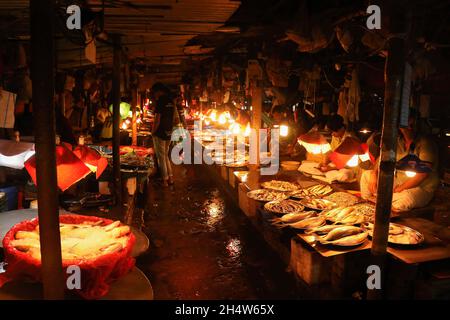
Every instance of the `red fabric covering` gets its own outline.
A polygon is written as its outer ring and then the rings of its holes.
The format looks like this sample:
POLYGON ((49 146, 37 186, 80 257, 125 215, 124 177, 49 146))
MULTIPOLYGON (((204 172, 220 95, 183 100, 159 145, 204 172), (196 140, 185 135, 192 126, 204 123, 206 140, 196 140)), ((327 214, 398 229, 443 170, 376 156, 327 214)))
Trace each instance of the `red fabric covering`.
MULTIPOLYGON (((57 145, 56 149, 57 178, 58 187, 63 191, 67 190, 71 186, 87 176, 91 172, 89 168, 70 150, 66 147, 62 145, 57 145)), ((30 175, 34 183, 37 185, 36 172, 36 154, 29 159, 24 164, 26 169, 30 175)))
POLYGON ((97 151, 93 149, 83 145, 78 145, 80 146, 76 146, 73 152, 82 162, 91 166, 96 167, 96 178, 98 179, 107 167, 108 163, 107 159, 101 156, 97 151))
MULTIPOLYGON (((368 149, 368 145, 365 143, 360 144, 356 142, 352 139, 345 145, 341 149, 342 143, 335 151, 330 154, 330 160, 335 164, 337 169, 341 169, 345 167, 350 159, 355 155, 365 155, 367 152, 373 164, 375 161, 374 157, 370 153, 368 149)), ((346 139, 343 144, 347 141, 346 139)))
MULTIPOLYGON (((81 272, 81 290, 75 289, 76 293, 86 299, 97 299, 107 294, 111 283, 127 274, 134 267, 135 259, 131 257, 131 252, 135 242, 135 237, 131 232, 127 247, 118 252, 106 254, 94 260, 63 260, 63 266, 65 277, 69 276, 66 272, 68 266, 75 265, 80 266, 81 272)), ((21 280, 42 281, 41 276, 41 261, 33 258, 29 255, 14 248, 11 244, 11 240, 13 240, 17 231, 30 231, 35 229, 38 224, 38 218, 24 221, 16 225, 12 228, 8 232, 3 240, 3 245, 5 253, 5 260, 8 264, 6 273, 0 274, 0 287, 7 282, 17 279, 21 280)), ((69 215, 60 215, 60 222, 65 223, 73 223, 77 224, 86 221, 103 221, 105 225, 112 223, 112 220, 96 217, 67 214, 69 215)))

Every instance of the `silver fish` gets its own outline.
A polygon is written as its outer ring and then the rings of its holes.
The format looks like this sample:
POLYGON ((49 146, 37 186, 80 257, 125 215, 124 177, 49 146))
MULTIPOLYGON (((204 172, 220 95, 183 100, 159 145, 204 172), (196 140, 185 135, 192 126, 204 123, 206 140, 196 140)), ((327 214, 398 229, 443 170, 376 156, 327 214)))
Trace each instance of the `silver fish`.
POLYGON ((321 241, 322 244, 329 244, 341 246, 354 246, 362 244, 367 238, 368 234, 368 232, 363 232, 358 234, 345 237, 332 241, 321 241))
POLYGON ((325 218, 321 217, 312 217, 299 221, 299 222, 287 224, 287 226, 289 226, 296 229, 305 229, 317 227, 324 225, 326 222, 325 218))
POLYGON ((326 241, 332 241, 360 233, 362 229, 358 227, 348 226, 342 226, 332 230, 325 236, 322 238, 326 241))

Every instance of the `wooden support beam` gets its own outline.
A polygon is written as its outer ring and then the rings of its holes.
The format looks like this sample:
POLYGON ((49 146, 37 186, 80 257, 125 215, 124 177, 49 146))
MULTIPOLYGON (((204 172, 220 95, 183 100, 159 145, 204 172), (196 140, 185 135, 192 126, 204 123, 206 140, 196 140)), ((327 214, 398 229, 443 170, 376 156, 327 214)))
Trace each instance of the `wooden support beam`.
POLYGON ((113 35, 113 79, 112 84, 113 106, 113 165, 114 187, 114 191, 116 204, 116 208, 122 210, 122 189, 120 165, 120 122, 121 120, 120 113, 121 91, 120 93, 121 65, 121 41, 119 35, 113 35))
MULTIPOLYGON (((391 35, 387 42, 387 56, 385 64, 385 87, 384 110, 381 147, 381 153, 379 167, 375 221, 371 252, 373 257, 373 264, 377 265, 381 268, 382 276, 382 281, 384 281, 387 246, 393 191, 394 175, 396 160, 397 139, 399 118, 405 63, 405 48, 406 38, 405 17, 404 10, 397 5, 392 7, 386 8, 389 15, 389 30, 391 35)), ((383 282, 381 290, 368 290, 368 299, 378 299, 382 298, 383 282)))
POLYGON ((132 145, 136 145, 138 144, 137 137, 137 119, 136 112, 137 106, 139 103, 139 101, 138 84, 136 82, 131 89, 132 101, 131 99, 132 106, 131 104, 132 112, 132 145))
POLYGON ((55 81, 55 46, 54 39, 55 3, 51 0, 31 0, 30 4, 31 36, 31 77, 33 85, 32 95, 33 105, 33 113, 35 130, 36 165, 39 226, 40 230, 40 242, 42 266, 42 277, 44 289, 44 298, 50 300, 63 299, 65 290, 62 263, 61 245, 59 227, 59 209, 56 165, 55 132, 55 108, 54 103, 55 81))

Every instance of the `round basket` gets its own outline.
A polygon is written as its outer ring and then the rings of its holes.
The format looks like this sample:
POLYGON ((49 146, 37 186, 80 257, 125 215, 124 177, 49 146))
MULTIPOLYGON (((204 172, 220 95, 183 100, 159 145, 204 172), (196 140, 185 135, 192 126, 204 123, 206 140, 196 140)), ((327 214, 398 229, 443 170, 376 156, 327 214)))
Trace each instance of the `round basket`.
MULTIPOLYGON (((135 259, 131 257, 131 252, 135 242, 135 236, 130 232, 128 241, 126 247, 119 251, 105 254, 93 259, 86 260, 82 259, 72 260, 63 260, 63 269, 66 280, 72 273, 67 273, 68 266, 79 266, 81 273, 81 288, 72 290, 85 299, 97 299, 107 294, 111 283, 127 274, 134 267, 135 259)), ((0 287, 7 282, 15 280, 25 280, 38 282, 42 282, 41 273, 41 261, 24 252, 17 250, 10 242, 15 239, 15 234, 19 231, 31 231, 35 229, 39 222, 37 217, 35 219, 23 221, 12 227, 5 236, 3 240, 3 245, 5 253, 5 260, 8 265, 6 273, 0 274, 0 287)), ((91 216, 87 216, 67 214, 68 215, 60 215, 60 222, 70 224, 79 224, 87 221, 94 222, 102 221, 105 226, 113 222, 112 220, 91 216)))

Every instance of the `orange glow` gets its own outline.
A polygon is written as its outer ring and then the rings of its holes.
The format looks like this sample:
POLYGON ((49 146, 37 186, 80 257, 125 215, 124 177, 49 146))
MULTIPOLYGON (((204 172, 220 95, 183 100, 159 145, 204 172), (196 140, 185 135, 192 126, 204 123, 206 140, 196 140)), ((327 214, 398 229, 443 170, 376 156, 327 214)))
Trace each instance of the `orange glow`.
POLYGON ((315 155, 322 154, 324 154, 331 150, 331 148, 330 144, 327 143, 323 144, 313 144, 305 142, 298 142, 303 146, 304 146, 307 151, 308 152, 315 155))

